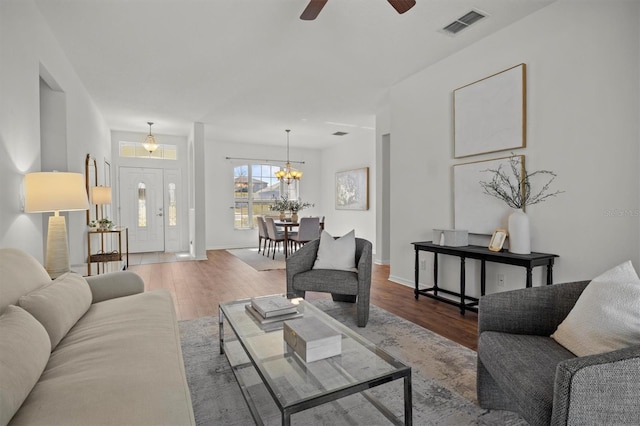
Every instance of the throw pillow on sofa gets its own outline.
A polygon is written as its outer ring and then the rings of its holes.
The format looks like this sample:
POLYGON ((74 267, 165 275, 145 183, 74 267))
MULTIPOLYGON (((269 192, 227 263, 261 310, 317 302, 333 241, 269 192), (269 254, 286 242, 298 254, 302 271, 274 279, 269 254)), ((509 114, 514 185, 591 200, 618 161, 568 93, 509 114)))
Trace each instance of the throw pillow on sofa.
POLYGON ((355 231, 353 230, 339 238, 335 239, 328 232, 323 230, 321 235, 316 259, 312 269, 322 269, 341 270, 357 272, 355 261, 355 231))
POLYGON ((0 317, 0 425, 6 425, 18 410, 33 388, 44 370, 50 356, 51 346, 49 337, 45 329, 36 319, 23 309, 16 306, 9 305, 0 317))
POLYGON ((577 356, 591 355, 608 352, 638 344, 640 344, 640 279, 629 260, 597 277, 590 282, 578 299, 574 307, 552 336, 556 341, 577 356))
POLYGON ((83 277, 75 273, 66 273, 56 279, 49 284, 19 298, 18 304, 37 319, 45 328, 50 338, 52 351, 73 326, 88 310, 92 301, 92 294, 88 283, 83 277))

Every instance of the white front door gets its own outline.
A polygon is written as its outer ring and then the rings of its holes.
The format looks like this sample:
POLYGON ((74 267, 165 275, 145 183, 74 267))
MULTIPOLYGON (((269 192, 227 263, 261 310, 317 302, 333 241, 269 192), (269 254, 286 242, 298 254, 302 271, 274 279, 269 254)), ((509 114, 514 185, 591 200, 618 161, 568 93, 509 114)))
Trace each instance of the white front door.
POLYGON ((129 233, 129 251, 133 253, 164 251, 164 215, 163 182, 163 169, 120 167, 120 186, 119 190, 120 198, 121 219, 122 225, 128 227, 129 233))

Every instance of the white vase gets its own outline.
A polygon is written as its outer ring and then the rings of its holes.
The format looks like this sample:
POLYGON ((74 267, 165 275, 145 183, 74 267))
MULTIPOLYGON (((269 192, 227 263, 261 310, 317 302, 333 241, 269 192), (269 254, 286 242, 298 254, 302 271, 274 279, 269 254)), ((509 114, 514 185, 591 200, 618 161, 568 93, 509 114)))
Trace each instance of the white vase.
POLYGON ((521 209, 516 209, 509 215, 508 222, 509 244, 509 252, 517 254, 531 254, 530 241, 530 225, 528 215, 521 209))

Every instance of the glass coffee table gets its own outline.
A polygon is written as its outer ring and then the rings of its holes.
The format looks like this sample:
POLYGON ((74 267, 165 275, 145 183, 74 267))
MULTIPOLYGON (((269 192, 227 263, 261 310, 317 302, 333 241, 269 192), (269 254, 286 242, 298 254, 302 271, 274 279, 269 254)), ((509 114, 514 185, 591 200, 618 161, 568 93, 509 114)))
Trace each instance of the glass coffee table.
POLYGON ((278 423, 290 426, 292 414, 330 403, 322 413, 312 414, 318 418, 326 414, 356 418, 358 423, 368 420, 359 416, 356 406, 368 416, 373 412, 391 424, 412 425, 412 397, 411 368, 398 360, 308 302, 300 299, 298 309, 305 317, 314 316, 342 334, 342 349, 340 355, 308 363, 304 362, 284 341, 282 321, 262 325, 246 311, 245 306, 250 303, 250 298, 219 304, 219 318, 220 354, 226 354, 256 424, 273 423, 280 416, 278 423), (378 386, 390 383, 399 379, 404 379, 402 388, 403 406, 394 412, 383 404, 380 397, 373 394, 378 386), (225 336, 224 321, 230 326, 231 331, 225 336), (338 403, 343 400, 344 405, 335 409, 329 406, 338 403), (273 408, 274 402, 279 412, 273 408), (378 410, 369 410, 373 406, 378 410))

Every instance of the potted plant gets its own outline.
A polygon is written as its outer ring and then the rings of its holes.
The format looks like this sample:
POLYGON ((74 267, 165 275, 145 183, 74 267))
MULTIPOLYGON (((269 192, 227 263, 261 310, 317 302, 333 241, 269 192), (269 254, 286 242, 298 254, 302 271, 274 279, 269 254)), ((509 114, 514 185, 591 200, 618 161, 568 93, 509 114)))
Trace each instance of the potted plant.
POLYGON ((530 254, 530 228, 528 216, 523 210, 526 206, 536 204, 544 201, 563 192, 561 191, 550 192, 550 187, 557 174, 547 170, 541 170, 529 173, 525 169, 519 156, 512 154, 509 159, 510 171, 503 170, 501 165, 496 169, 483 170, 493 174, 491 180, 479 182, 485 194, 500 199, 515 211, 510 214, 508 221, 509 247, 509 252, 520 254, 530 254), (547 175, 548 179, 539 191, 532 190, 532 177, 547 175))
POLYGON ((112 221, 107 218, 104 218, 97 221, 96 222, 100 230, 103 231, 110 230, 113 226, 114 225, 112 221))
POLYGON ((306 208, 315 206, 314 205, 314 204, 306 202, 301 202, 303 201, 299 199, 297 200, 290 200, 289 203, 289 209, 292 213, 292 215, 291 220, 294 222, 298 222, 298 212, 306 208))
POLYGON ((285 212, 290 210, 290 202, 287 195, 283 195, 278 199, 274 198, 273 202, 269 208, 272 211, 276 211, 280 212, 280 220, 285 220, 285 212))

